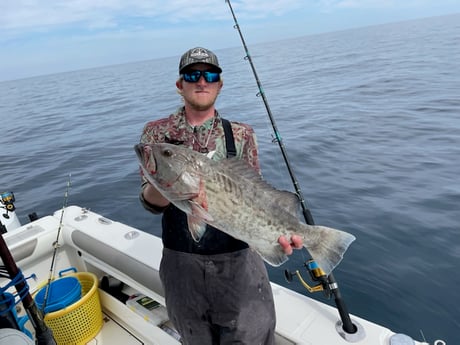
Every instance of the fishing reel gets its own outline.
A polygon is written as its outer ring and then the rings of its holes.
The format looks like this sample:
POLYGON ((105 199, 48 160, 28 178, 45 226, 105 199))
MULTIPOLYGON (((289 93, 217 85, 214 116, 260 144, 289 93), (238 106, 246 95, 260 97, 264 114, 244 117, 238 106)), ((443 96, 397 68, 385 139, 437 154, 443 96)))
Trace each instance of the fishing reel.
POLYGON ((331 288, 330 283, 326 274, 318 265, 315 261, 311 259, 304 263, 304 265, 310 276, 310 279, 317 284, 311 287, 303 278, 299 270, 292 272, 288 270, 285 270, 285 278, 287 282, 291 283, 295 275, 304 287, 311 293, 324 291, 323 292, 328 299, 331 295, 331 288))
POLYGON ((12 212, 16 209, 14 204, 15 200, 14 193, 12 192, 4 192, 0 193, 0 203, 3 205, 2 208, 5 208, 7 212, 4 216, 5 218, 9 218, 8 213, 8 212, 12 212))

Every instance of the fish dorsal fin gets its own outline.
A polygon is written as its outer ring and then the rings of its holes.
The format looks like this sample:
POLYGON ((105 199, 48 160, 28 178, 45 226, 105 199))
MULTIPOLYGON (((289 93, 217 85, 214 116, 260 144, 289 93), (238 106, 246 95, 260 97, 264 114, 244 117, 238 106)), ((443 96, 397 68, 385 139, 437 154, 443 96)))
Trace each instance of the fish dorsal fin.
POLYGON ((248 163, 243 160, 236 158, 229 158, 231 159, 223 160, 218 162, 223 170, 224 173, 227 172, 241 178, 249 180, 257 186, 259 190, 260 190, 267 194, 267 200, 269 200, 270 204, 277 205, 277 207, 281 206, 287 210, 297 218, 299 215, 300 202, 297 194, 289 191, 282 191, 275 188, 263 179, 263 177, 250 167, 248 163))
POLYGON ((216 162, 217 164, 221 165, 223 171, 228 171, 234 174, 245 178, 252 179, 257 179, 262 180, 261 175, 256 172, 247 162, 241 159, 235 157, 231 157, 233 158, 226 159, 216 162))
POLYGON ((263 179, 263 177, 254 170, 246 161, 236 158, 232 158, 216 162, 221 166, 222 172, 228 174, 233 175, 239 179, 244 179, 248 180, 253 183, 258 187, 265 191, 276 190, 276 189, 263 179))

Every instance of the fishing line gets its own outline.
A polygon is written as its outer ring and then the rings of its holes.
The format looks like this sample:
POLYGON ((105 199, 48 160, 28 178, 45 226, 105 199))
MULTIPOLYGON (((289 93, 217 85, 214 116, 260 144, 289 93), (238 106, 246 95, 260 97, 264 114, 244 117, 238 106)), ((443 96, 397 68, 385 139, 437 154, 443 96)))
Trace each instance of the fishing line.
POLYGON ((271 123, 274 135, 273 141, 278 143, 287 169, 294 187, 296 193, 299 199, 304 218, 307 224, 314 225, 314 221, 310 211, 307 206, 298 181, 291 166, 288 155, 274 118, 267 100, 265 94, 247 46, 231 4, 230 0, 226 0, 226 2, 229 6, 235 24, 234 27, 238 32, 244 48, 246 55, 244 59, 249 62, 259 90, 257 96, 262 98, 265 107, 271 123))
MULTIPOLYGON (((262 86, 247 46, 231 4, 230 0, 226 0, 231 12, 235 24, 234 27, 238 32, 246 54, 245 59, 249 62, 259 90, 257 96, 261 96, 264 104, 274 132, 275 137, 274 140, 278 143, 294 187, 296 193, 299 199, 305 221, 308 225, 314 225, 314 221, 310 211, 307 206, 300 187, 290 163, 288 157, 282 138, 279 132, 274 118, 271 111, 262 86)), ((343 300, 337 283, 332 273, 327 278, 326 284, 331 293, 334 295, 336 305, 342 321, 342 329, 349 334, 353 334, 357 332, 357 327, 352 323, 345 304, 343 300)))
POLYGON ((48 297, 49 289, 54 273, 55 268, 54 268, 56 260, 57 252, 60 246, 59 243, 60 234, 63 226, 63 221, 64 211, 67 206, 68 202, 68 198, 69 192, 71 185, 71 174, 69 174, 66 189, 64 195, 63 203, 60 218, 56 239, 53 245, 54 249, 47 283, 43 302, 42 311, 46 310, 45 309, 48 297))

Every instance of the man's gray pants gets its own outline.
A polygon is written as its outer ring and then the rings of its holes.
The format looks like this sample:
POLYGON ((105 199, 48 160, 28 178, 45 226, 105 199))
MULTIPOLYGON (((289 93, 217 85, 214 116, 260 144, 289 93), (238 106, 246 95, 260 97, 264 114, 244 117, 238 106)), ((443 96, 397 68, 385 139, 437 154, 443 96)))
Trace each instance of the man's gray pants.
POLYGON ((167 308, 169 317, 181 335, 183 344, 188 345, 225 345, 229 344, 274 345, 275 314, 273 297, 267 272, 262 259, 257 253, 250 249, 245 249, 230 253, 214 255, 202 255, 179 252, 164 248, 160 269, 160 276, 164 285, 167 308))

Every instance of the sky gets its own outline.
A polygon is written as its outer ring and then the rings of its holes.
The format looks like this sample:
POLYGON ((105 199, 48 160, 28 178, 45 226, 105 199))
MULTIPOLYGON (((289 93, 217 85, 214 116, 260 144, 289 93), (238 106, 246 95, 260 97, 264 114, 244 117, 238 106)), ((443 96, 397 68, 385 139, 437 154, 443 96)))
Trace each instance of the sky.
MULTIPOLYGON (((180 55, 191 47, 202 46, 214 50, 242 45, 238 33, 233 27, 234 23, 227 1, 222 0, 0 0, 0 81, 17 79, 62 72, 180 55)), ((248 46, 264 42, 366 26, 449 14, 460 13, 460 0, 231 0, 231 4, 248 46)))

